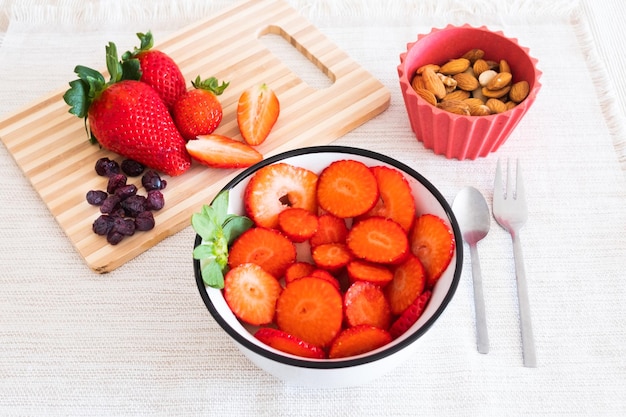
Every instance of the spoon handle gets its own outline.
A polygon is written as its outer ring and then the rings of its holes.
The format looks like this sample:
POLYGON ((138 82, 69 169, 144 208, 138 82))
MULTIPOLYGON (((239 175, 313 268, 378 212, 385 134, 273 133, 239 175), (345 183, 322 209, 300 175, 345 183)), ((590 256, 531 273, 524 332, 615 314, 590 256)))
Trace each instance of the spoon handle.
POLYGON ((471 244, 470 249, 472 269, 472 274, 474 294, 474 298, 476 322, 477 349, 479 353, 487 354, 489 350, 489 343, 484 300, 482 284, 482 274, 476 244, 471 244))

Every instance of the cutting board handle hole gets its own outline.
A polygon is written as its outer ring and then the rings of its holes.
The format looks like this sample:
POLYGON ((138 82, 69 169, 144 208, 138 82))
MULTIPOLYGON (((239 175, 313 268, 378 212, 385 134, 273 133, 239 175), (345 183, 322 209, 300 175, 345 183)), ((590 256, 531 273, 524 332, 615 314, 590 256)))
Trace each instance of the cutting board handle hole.
POLYGON ((315 89, 321 90, 330 87, 335 82, 335 77, 328 67, 319 60, 294 38, 281 28, 275 25, 271 25, 259 34, 259 41, 300 79, 309 86, 315 89), (298 69, 296 72, 294 68, 298 69))

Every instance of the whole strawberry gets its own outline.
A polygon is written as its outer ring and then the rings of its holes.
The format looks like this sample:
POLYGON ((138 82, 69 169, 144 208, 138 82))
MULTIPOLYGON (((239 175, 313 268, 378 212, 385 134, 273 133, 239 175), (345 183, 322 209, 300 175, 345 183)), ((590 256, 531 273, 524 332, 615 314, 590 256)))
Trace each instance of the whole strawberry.
POLYGON ((70 107, 69 112, 88 121, 92 141, 97 142, 103 147, 152 168, 173 176, 182 174, 191 167, 191 159, 185 147, 186 143, 178 131, 164 103, 154 89, 146 83, 138 81, 139 76, 137 72, 126 72, 122 70, 122 65, 119 61, 115 44, 111 43, 106 47, 107 57, 107 67, 111 77, 107 83, 102 74, 95 70, 82 66, 76 66, 75 71, 79 79, 70 82, 70 89, 64 94, 64 100, 70 107))
POLYGON ((182 135, 186 140, 190 140, 194 139, 198 136, 211 134, 219 125, 222 119, 223 114, 221 104, 217 97, 223 93, 229 83, 224 82, 220 85, 218 80, 214 77, 202 81, 199 75, 192 83, 193 88, 189 90, 178 99, 171 108, 172 115, 175 123, 182 135))
POLYGON ((139 64, 139 70, 141 74, 140 81, 147 83, 155 89, 168 108, 170 108, 178 98, 184 94, 186 90, 186 82, 178 66, 170 56, 160 50, 152 49, 154 42, 151 32, 137 34, 140 41, 140 47, 130 51, 125 52, 122 57, 122 61, 125 68, 134 65, 133 60, 138 60, 139 64))

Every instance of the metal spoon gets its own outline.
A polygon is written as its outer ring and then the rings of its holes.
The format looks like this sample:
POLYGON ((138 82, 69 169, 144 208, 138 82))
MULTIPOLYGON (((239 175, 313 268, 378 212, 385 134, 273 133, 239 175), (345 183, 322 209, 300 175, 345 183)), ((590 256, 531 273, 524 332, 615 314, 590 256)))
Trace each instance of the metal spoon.
POLYGON ((477 242, 484 238, 487 234, 490 228, 491 217, 487 203, 480 191, 473 187, 464 187, 457 195, 453 203, 453 209, 461 230, 463 238, 469 245, 471 257, 476 321, 477 350, 481 353, 488 353, 489 349, 489 345, 482 285, 482 277, 477 248, 477 242))

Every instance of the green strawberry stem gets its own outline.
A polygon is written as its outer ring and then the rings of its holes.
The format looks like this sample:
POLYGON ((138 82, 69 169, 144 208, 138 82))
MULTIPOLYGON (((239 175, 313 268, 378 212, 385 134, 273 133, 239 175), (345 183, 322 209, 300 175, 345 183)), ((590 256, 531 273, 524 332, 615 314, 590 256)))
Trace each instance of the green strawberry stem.
POLYGON ((217 96, 222 94, 229 84, 229 82, 223 82, 220 86, 218 79, 215 77, 211 77, 205 80, 202 80, 199 74, 193 82, 192 80, 192 86, 197 89, 207 90, 211 92, 217 96))

